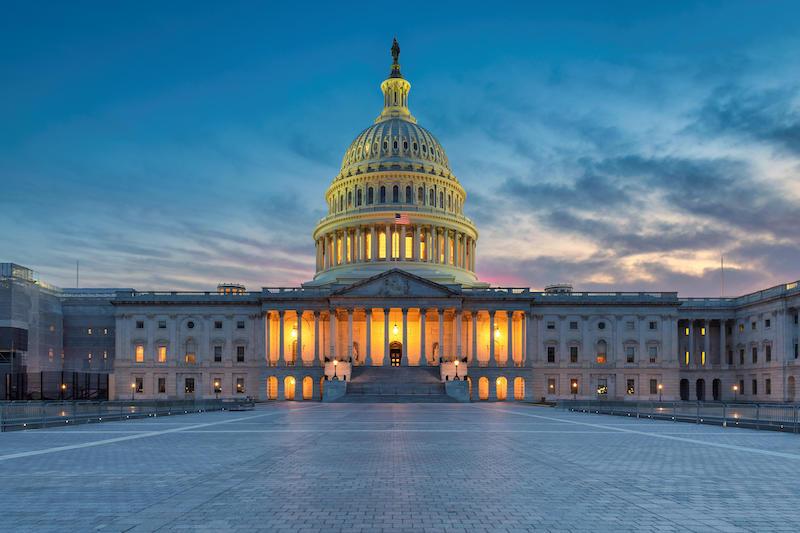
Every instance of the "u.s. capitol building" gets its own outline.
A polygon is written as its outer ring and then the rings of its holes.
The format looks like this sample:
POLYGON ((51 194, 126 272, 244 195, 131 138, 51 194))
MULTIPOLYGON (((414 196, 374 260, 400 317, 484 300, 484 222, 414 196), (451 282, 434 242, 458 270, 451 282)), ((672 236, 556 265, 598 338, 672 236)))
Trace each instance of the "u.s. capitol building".
POLYGON ((418 124, 408 107, 410 84, 401 74, 396 45, 389 77, 381 84, 384 100, 381 114, 346 149, 340 169, 324 196, 329 212, 313 230, 317 275, 301 287, 248 290, 236 284, 224 284, 209 292, 154 292, 125 289, 59 289, 36 281, 30 270, 6 262, 0 272, 0 372, 4 373, 3 397, 49 397, 54 386, 72 398, 92 389, 93 376, 109 376, 100 393, 115 398, 199 398, 250 396, 265 400, 364 399, 377 401, 418 399, 529 400, 568 398, 727 400, 796 401, 800 292, 797 281, 735 298, 680 298, 676 292, 577 292, 567 285, 554 285, 538 293, 525 288, 492 287, 475 277, 479 230, 462 212, 468 195, 454 174, 443 147, 430 132, 418 124))

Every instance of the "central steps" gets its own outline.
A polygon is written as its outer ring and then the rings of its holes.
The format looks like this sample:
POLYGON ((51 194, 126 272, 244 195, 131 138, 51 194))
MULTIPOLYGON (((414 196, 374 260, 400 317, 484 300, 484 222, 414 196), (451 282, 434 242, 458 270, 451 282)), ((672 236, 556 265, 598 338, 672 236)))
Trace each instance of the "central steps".
POLYGON ((356 367, 352 369, 351 380, 347 384, 347 393, 336 401, 346 403, 368 403, 372 402, 381 403, 398 403, 431 402, 442 403, 455 401, 445 393, 445 386, 439 378, 439 368, 415 367, 356 367))

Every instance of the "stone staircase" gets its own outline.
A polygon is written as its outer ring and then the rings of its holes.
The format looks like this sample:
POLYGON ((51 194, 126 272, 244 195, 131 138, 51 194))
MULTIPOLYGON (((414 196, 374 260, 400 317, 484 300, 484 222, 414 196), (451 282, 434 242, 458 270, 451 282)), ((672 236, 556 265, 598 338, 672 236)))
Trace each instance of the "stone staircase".
POLYGON ((336 401, 347 403, 402 403, 425 402, 447 403, 455 401, 445 393, 445 385, 440 381, 438 368, 416 367, 355 367, 352 371, 351 379, 347 384, 347 393, 336 401))

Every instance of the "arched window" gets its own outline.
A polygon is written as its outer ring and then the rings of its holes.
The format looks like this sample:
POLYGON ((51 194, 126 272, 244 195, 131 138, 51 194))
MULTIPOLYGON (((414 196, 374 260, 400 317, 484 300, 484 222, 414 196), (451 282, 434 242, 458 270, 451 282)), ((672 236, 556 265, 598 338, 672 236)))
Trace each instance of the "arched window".
POLYGON ((430 189, 429 194, 429 200, 428 205, 435 207, 435 194, 433 189, 430 189))
POLYGON ((484 376, 479 379, 478 390, 479 400, 485 401, 488 400, 489 392, 489 382, 487 377, 484 376))
POLYGON ((603 340, 599 340, 596 346, 596 362, 602 364, 606 363, 607 359, 607 343, 603 340))
POLYGON ((424 191, 423 187, 419 187, 418 190, 417 199, 417 203, 421 205, 422 204, 424 203, 424 191))
POLYGON ((310 376, 305 376, 302 383, 303 400, 313 400, 313 378, 310 376))
POLYGON ((449 194, 448 197, 448 210, 451 210, 452 212, 452 194, 449 194))
POLYGON ((507 400, 507 379, 501 376, 496 379, 496 397, 498 401, 503 401, 507 400))
POLYGON ((284 379, 284 400, 295 400, 295 384, 296 382, 294 377, 290 376, 286 376, 284 379))
POLYGON ((267 400, 277 400, 278 396, 278 379, 274 376, 270 376, 267 380, 267 400))
POLYGON ((701 378, 696 381, 696 399, 699 401, 705 401, 705 380, 701 378))
POLYGON ((343 195, 340 195, 339 198, 339 211, 342 211, 344 207, 344 199, 343 195))
POLYGON ((386 190, 385 186, 381 186, 380 191, 380 203, 386 203, 386 190))
POLYGON ((408 150, 408 142, 409 141, 405 140, 403 142, 403 150, 406 151, 408 150))
POLYGON ((399 186, 395 185, 392 190, 392 202, 394 203, 398 203, 399 201, 399 186))
POLYGON ((347 205, 348 207, 352 207, 352 191, 348 191, 347 196, 347 205))
POLYGON ((406 186, 406 197, 405 201, 408 205, 413 203, 413 198, 412 187, 410 186, 406 186))
POLYGON ((514 400, 521 401, 525 399, 525 381, 523 377, 516 377, 514 380, 514 400))
POLYGON ((398 144, 397 140, 394 140, 393 145, 393 149, 396 151, 398 148, 398 144))
POLYGON ((443 209, 444 207, 444 194, 445 193, 441 192, 439 194, 439 207, 443 209))
POLYGON ((356 206, 359 206, 359 208, 362 204, 362 190, 360 189, 357 190, 356 201, 356 206))
POLYGON ((374 190, 373 186, 368 188, 367 197, 367 204, 370 205, 374 203, 374 190))

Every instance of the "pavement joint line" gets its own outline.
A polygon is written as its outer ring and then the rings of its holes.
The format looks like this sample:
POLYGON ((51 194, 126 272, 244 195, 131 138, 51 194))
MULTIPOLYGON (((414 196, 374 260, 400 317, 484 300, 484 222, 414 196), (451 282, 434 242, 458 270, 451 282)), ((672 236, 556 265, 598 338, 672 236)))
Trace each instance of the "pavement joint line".
POLYGON ((659 433, 654 433, 611 426, 602 424, 598 424, 532 414, 519 412, 501 408, 492 408, 480 406, 473 406, 482 409, 503 412, 516 415, 549 420, 554 420, 566 423, 598 428, 605 429, 611 429, 618 432, 628 433, 682 442, 702 445, 738 451, 796 460, 800 460, 800 455, 741 446, 711 442, 659 433))
MULTIPOLYGON (((290 411, 272 411, 272 412, 256 415, 206 423, 167 429, 160 431, 153 431, 83 443, 78 444, 61 446, 2 455, 0 455, 0 462, 9 460, 53 453, 97 446, 156 436, 223 424, 231 423, 239 421, 265 417, 285 413, 290 411)), ((318 406, 310 406, 306 408, 294 409, 292 411, 310 409, 318 406)))

